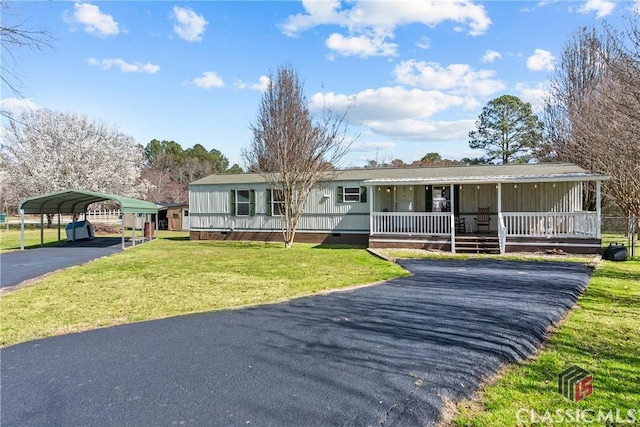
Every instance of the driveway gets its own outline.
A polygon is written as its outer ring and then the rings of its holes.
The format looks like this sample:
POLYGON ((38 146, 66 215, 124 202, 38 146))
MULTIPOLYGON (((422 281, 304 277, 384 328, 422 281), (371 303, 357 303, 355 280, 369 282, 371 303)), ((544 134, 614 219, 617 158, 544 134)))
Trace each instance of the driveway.
POLYGON ((0 254, 0 288, 15 286, 27 280, 34 279, 49 273, 72 266, 83 264, 94 259, 114 254, 122 250, 120 238, 99 237, 92 240, 82 240, 74 242, 64 242, 59 246, 36 248, 10 252, 0 254))
POLYGON ((2 390, 2 426, 97 426, 150 425, 297 426, 374 425, 391 426, 434 425, 440 418, 445 402, 471 397, 483 379, 496 373, 502 365, 530 356, 544 339, 546 329, 571 307, 588 282, 590 269, 576 264, 474 260, 418 260, 400 262, 415 275, 380 285, 240 310, 183 316, 115 327, 35 341, 1 349, 2 390))

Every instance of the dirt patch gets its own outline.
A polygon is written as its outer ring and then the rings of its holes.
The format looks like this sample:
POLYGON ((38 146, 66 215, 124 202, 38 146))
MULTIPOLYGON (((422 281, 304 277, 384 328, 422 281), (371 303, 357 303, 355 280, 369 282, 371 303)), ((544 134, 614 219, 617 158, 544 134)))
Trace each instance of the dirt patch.
POLYGON ((100 223, 92 223, 93 228, 95 236, 96 235, 108 235, 119 234, 121 233, 121 229, 110 224, 100 223))

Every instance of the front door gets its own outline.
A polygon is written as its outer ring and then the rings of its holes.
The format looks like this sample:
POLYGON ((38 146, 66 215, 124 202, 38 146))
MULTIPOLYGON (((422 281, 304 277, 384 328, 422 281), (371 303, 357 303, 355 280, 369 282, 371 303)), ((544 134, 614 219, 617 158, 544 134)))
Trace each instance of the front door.
POLYGON ((414 212, 413 201, 413 187, 398 187, 395 193, 396 197, 395 206, 395 212, 414 212))
POLYGON ((189 211, 187 208, 183 208, 182 211, 182 230, 189 230, 190 228, 189 211))

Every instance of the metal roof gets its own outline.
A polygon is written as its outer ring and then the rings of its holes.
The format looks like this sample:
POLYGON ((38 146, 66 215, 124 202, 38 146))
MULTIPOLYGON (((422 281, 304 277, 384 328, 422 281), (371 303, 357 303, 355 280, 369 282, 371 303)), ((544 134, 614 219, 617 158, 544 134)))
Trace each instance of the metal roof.
MULTIPOLYGON (((340 170, 330 181, 362 181, 373 184, 392 183, 405 183, 409 184, 426 183, 475 183, 488 182, 492 183, 507 182, 577 181, 606 180, 608 176, 597 174, 592 174, 576 165, 568 163, 540 163, 532 164, 482 165, 415 168, 392 168, 340 170)), ((251 174, 211 175, 191 183, 190 186, 218 184, 240 184, 265 183, 264 178, 258 174, 251 174)))
POLYGON ((117 202, 120 206, 121 213, 157 213, 159 208, 153 203, 133 198, 110 194, 79 190, 65 190, 57 192, 50 193, 25 199, 20 204, 19 209, 23 209, 25 214, 38 214, 42 213, 46 214, 67 213, 67 214, 82 213, 86 211, 87 206, 93 203, 111 200, 117 202))

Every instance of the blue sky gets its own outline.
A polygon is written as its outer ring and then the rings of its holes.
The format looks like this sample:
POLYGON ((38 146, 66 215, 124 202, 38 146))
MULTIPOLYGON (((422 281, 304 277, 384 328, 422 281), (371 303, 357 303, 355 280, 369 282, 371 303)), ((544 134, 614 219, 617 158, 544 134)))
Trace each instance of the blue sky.
POLYGON ((15 63, 8 63, 20 77, 23 100, 2 86, 2 108, 15 114, 25 108, 42 108, 83 114, 112 124, 144 146, 152 139, 174 140, 186 148, 198 143, 219 150, 233 162, 242 164, 240 150, 251 142, 250 125, 256 118, 262 90, 269 74, 285 63, 292 66, 303 79, 313 112, 320 114, 323 104, 338 112, 347 108, 351 134, 359 134, 343 166, 363 166, 368 159, 388 160, 399 158, 409 163, 432 151, 449 158, 475 157, 483 153, 469 149, 467 136, 485 103, 501 94, 513 94, 537 106, 562 49, 575 29, 583 25, 600 25, 602 19, 619 26, 623 16, 640 9, 640 3, 603 0, 575 1, 413 1, 329 0, 325 1, 136 1, 68 2, 62 1, 10 2, 2 23, 25 22, 28 27, 46 28, 55 39, 51 51, 17 50, 15 63))

